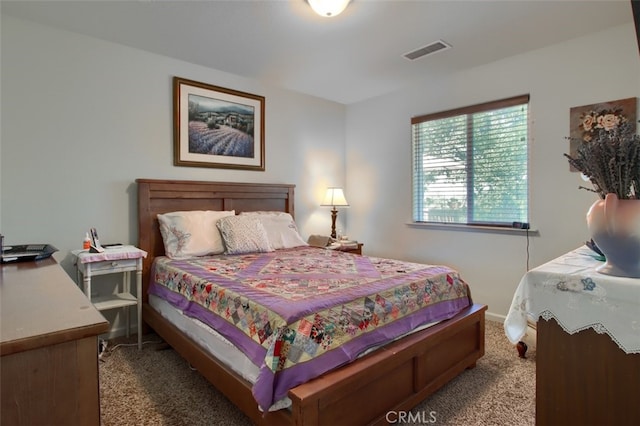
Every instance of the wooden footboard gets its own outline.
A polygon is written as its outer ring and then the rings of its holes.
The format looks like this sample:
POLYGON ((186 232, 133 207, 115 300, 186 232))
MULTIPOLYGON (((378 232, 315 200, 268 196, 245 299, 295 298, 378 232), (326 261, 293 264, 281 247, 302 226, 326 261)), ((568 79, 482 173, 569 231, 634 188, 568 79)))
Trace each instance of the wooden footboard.
POLYGON ((451 319, 392 343, 346 366, 292 389, 289 394, 293 404, 291 410, 282 410, 264 415, 259 411, 251 393, 251 384, 226 367, 183 334, 148 305, 144 305, 143 316, 145 322, 218 389, 247 415, 255 424, 274 425, 343 425, 388 424, 387 413, 409 410, 466 369, 475 367, 476 361, 484 355, 484 326, 486 306, 476 304, 451 319))

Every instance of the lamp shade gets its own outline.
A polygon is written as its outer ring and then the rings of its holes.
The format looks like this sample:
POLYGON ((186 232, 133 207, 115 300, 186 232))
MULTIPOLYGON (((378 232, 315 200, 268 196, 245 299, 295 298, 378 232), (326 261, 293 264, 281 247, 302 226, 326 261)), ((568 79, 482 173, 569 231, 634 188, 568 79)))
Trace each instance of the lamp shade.
POLYGON ((321 205, 323 206, 342 207, 348 207, 349 205, 344 195, 343 189, 338 187, 329 187, 326 192, 324 199, 321 205))
POLYGON ((339 15, 347 6, 350 0, 307 0, 312 9, 319 15, 325 17, 331 17, 339 15))

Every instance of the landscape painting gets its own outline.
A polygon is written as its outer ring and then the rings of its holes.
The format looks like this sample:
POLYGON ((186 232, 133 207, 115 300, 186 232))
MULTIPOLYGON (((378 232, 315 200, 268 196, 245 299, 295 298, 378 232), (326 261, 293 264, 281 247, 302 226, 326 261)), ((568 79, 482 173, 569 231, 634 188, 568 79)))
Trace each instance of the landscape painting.
POLYGON ((264 97, 175 77, 174 78, 174 165, 181 166, 231 168, 264 171, 264 97))

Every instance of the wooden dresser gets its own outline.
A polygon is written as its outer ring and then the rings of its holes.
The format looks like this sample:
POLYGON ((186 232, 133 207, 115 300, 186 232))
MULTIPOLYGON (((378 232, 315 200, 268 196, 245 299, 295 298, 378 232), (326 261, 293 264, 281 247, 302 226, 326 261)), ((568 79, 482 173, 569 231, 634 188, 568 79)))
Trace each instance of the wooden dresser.
POLYGON ((526 273, 518 287, 505 323, 505 331, 510 341, 515 344, 526 331, 527 319, 537 320, 536 377, 536 425, 542 426, 559 425, 563 426, 604 425, 640 425, 640 322, 640 279, 611 276, 599 273, 596 268, 603 264, 589 248, 583 246, 526 273))
POLYGON ((592 329, 587 329, 574 334, 567 334, 554 318, 547 321, 540 319, 537 324, 536 385, 536 425, 542 426, 557 425, 561 426, 586 425, 635 426, 640 425, 640 354, 625 354, 607 334, 599 334, 592 329))
POLYGON ((109 331, 109 324, 55 260, 51 258, 45 260, 1 265, 0 281, 0 425, 100 425, 100 414, 97 347, 99 334, 109 331))

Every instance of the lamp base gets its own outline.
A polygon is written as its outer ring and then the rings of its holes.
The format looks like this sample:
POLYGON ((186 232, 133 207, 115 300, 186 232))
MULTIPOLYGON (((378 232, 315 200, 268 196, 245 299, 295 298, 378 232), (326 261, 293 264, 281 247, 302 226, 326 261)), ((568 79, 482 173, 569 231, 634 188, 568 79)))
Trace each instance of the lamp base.
POLYGON ((331 235, 332 238, 335 239, 337 238, 336 227, 337 212, 338 213, 337 209, 334 207, 331 211, 332 222, 331 235))

